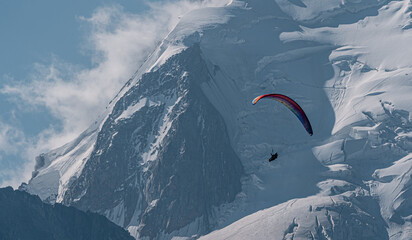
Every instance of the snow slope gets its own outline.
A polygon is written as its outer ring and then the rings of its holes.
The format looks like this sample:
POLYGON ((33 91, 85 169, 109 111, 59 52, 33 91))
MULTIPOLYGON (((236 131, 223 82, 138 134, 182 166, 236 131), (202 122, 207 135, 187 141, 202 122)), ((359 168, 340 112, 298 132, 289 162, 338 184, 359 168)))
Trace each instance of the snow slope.
POLYGON ((83 133, 75 140, 57 149, 45 154, 40 155, 36 159, 35 171, 33 172, 32 177, 28 185, 24 184, 19 188, 31 193, 37 195, 44 201, 50 203, 61 202, 62 197, 66 188, 72 183, 73 179, 77 178, 81 172, 94 147, 97 136, 98 127, 96 123, 83 133))
MULTIPOLYGON (((341 17, 332 15, 341 13, 345 5, 331 6, 332 0, 321 6, 330 8, 323 14, 316 6, 327 1, 301 1, 296 5, 281 1, 277 1, 282 9, 300 24, 298 30, 283 31, 277 36, 285 47, 293 45, 294 49, 286 50, 263 57, 257 63, 255 75, 248 78, 260 80, 259 75, 268 82, 258 86, 266 92, 287 92, 298 96, 298 103, 302 103, 314 127, 315 134, 309 143, 289 129, 283 130, 272 127, 277 139, 264 139, 261 144, 266 153, 277 144, 282 150, 277 166, 265 166, 276 168, 267 174, 254 168, 250 182, 258 188, 259 198, 250 200, 256 193, 254 189, 247 191, 238 207, 243 210, 263 201, 266 192, 274 192, 265 200, 276 206, 251 215, 205 237, 205 239, 252 239, 257 236, 267 239, 308 239, 312 236, 317 239, 409 239, 410 233, 409 174, 410 158, 406 157, 411 151, 411 80, 410 41, 412 34, 408 29, 411 22, 411 1, 377 2, 369 1, 370 5, 362 5, 358 10, 355 1, 348 3, 353 11, 365 12, 365 16, 354 20, 357 14, 343 13, 350 16, 341 17), (353 188, 361 188, 367 201, 377 204, 378 208, 368 209, 353 207, 353 214, 376 228, 373 232, 367 228, 353 229, 357 224, 345 227, 352 235, 336 234, 342 226, 331 225, 329 220, 319 221, 319 216, 300 209, 315 205, 329 207, 332 212, 337 205, 346 205, 337 201, 331 205, 329 200, 322 201, 323 197, 312 197, 320 191, 312 188, 316 185, 319 189, 325 180, 332 193, 343 183, 348 186, 338 197, 351 193, 353 188), (307 165, 311 154, 306 152, 304 157, 295 153, 300 150, 310 149, 314 157, 321 166, 311 167, 307 165), (295 207, 286 207, 279 198, 289 194, 283 201, 294 202, 296 196, 301 204, 295 207), (285 146, 278 139, 287 134, 296 139, 285 146), (318 236, 319 224, 325 226, 326 232, 323 237, 318 236), (324 93, 328 101, 315 100, 324 93), (296 161, 300 161, 299 165, 287 168, 296 161), (323 111, 316 113, 313 104, 323 111), (374 220, 361 217, 365 214, 374 220), (386 229, 388 233, 375 230, 386 229), (305 173, 300 172, 301 167, 305 169, 305 173), (305 97, 310 93, 316 96, 305 97), (325 21, 316 21, 325 17, 325 21), (294 87, 285 87, 291 83, 294 87), (307 47, 308 43, 316 46, 307 47), (289 186, 282 188, 283 183, 289 186), (323 73, 317 73, 322 68, 323 73)), ((233 216, 238 216, 238 210, 229 210, 221 220, 221 227, 233 221, 233 216)), ((242 149, 251 148, 248 158, 256 156, 257 136, 250 145, 245 140, 242 149)), ((245 130, 255 132, 258 125, 249 122, 242 125, 251 128, 245 130)), ((356 198, 344 199, 352 204, 360 201, 356 198)), ((270 118, 284 128, 288 124, 270 118)), ((270 203, 263 203, 263 208, 269 207, 270 203)), ((246 112, 242 117, 247 118, 246 112)))
MULTIPOLYGON (((158 194, 149 198, 151 187, 139 187, 140 195, 148 199, 130 197, 140 205, 132 211, 120 200, 102 204, 102 208, 84 204, 82 208, 102 212, 113 221, 129 229, 135 237, 164 239, 194 237, 217 230, 201 238, 208 239, 378 239, 408 239, 411 228, 410 178, 412 125, 411 86, 412 67, 410 41, 412 37, 412 2, 408 0, 398 1, 369 0, 365 1, 293 0, 234 0, 224 6, 196 10, 182 17, 180 22, 114 100, 102 122, 110 130, 97 129, 103 141, 116 144, 126 140, 112 130, 131 120, 134 131, 139 132, 133 147, 141 158, 143 169, 135 171, 150 172, 153 179, 161 178, 162 170, 151 174, 149 165, 161 163, 162 149, 166 144, 178 143, 198 128, 185 129, 181 138, 173 138, 173 116, 192 103, 197 102, 196 98, 185 98, 185 89, 164 87, 154 90, 163 79, 186 79, 208 99, 199 101, 216 115, 216 119, 223 119, 225 126, 217 130, 221 134, 204 136, 213 142, 228 138, 231 144, 224 148, 235 152, 245 171, 241 180, 243 190, 234 197, 207 204, 207 209, 200 214, 190 215, 190 208, 178 210, 185 216, 177 226, 171 228, 169 223, 150 224, 144 219, 155 212, 160 219, 172 219, 176 212, 166 210, 179 196, 158 194), (254 106, 250 103, 255 96, 267 93, 280 93, 293 97, 305 111, 312 124, 314 135, 309 136, 294 115, 281 104, 267 99, 254 106), (136 117, 147 109, 164 109, 154 119, 146 120, 136 117), (159 124, 154 136, 141 130, 149 121, 159 124), (148 98, 151 92, 182 93, 169 98, 148 98), (273 149, 279 153, 279 159, 270 163, 266 160, 273 149), (193 62, 208 69, 196 68, 186 61, 193 62), (138 94, 129 94, 133 87, 139 88, 138 94), (186 68, 192 70, 187 73, 179 71, 186 68), (144 83, 154 81, 154 87, 144 83)), ((99 187, 85 188, 94 177, 92 171, 83 172, 84 177, 79 177, 80 158, 75 157, 73 165, 77 172, 69 171, 67 175, 47 176, 54 172, 41 167, 26 188, 31 192, 36 193, 47 199, 58 189, 57 201, 73 204, 91 201, 87 192, 99 187)), ((99 168, 112 158, 90 161, 88 147, 100 141, 90 135, 90 139, 79 145, 82 157, 99 168)), ((63 170, 64 162, 70 162, 70 153, 64 153, 61 161, 46 160, 49 169, 56 164, 56 172, 63 170)), ((197 126, 216 125, 211 119, 207 120, 198 108, 197 126)), ((239 177, 236 173, 231 181, 217 186, 235 187, 239 177)), ((110 149, 112 144, 107 144, 107 148, 94 147, 95 155, 110 149)), ((121 180, 123 188, 118 188, 126 194, 130 179, 121 180)), ((189 182, 183 181, 181 187, 196 191, 189 182)), ((99 179, 98 184, 105 184, 105 178, 99 179)))

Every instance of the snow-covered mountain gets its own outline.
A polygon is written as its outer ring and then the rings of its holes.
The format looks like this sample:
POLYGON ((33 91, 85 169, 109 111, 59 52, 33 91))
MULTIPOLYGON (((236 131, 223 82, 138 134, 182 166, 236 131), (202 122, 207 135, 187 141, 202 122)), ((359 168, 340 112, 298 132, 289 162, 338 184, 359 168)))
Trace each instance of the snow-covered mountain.
POLYGON ((77 139, 61 148, 39 156, 33 178, 23 188, 49 202, 58 202, 101 213, 116 223, 128 229, 136 238, 167 239, 174 237, 197 237, 217 229, 203 239, 408 239, 412 234, 411 222, 412 116, 412 64, 410 43, 412 39, 412 1, 354 0, 341 1, 321 0, 247 0, 231 2, 224 6, 195 10, 183 16, 175 28, 124 87, 108 107, 106 114, 77 139), (282 105, 273 101, 264 101, 251 105, 252 98, 264 93, 282 93, 295 99, 307 114, 312 124, 314 135, 309 136, 294 115, 282 105), (270 164, 267 160, 272 149, 279 153, 279 158, 270 164))

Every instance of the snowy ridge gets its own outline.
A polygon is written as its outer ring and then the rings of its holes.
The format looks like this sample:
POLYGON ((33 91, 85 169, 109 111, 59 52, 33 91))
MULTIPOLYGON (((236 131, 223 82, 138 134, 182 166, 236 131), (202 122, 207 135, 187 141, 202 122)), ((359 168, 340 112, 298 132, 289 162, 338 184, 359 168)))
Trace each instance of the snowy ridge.
POLYGON ((202 8, 198 10, 193 10, 183 16, 175 27, 149 56, 145 62, 144 62, 111 102, 109 106, 110 111, 115 103, 133 86, 139 82, 143 74, 157 70, 162 65, 172 56, 179 53, 184 50, 187 46, 197 42, 201 33, 204 28, 212 28, 218 24, 221 24, 228 21, 230 16, 225 13, 225 9, 218 7, 225 5, 225 0, 219 3, 209 2, 202 8))
POLYGON ((46 154, 39 155, 36 160, 36 167, 37 167, 33 173, 33 177, 28 184, 21 187, 28 192, 33 194, 37 194, 42 200, 50 203, 61 202, 62 197, 73 179, 79 176, 84 166, 94 147, 94 143, 97 137, 97 129, 88 129, 78 138, 60 148, 46 154))

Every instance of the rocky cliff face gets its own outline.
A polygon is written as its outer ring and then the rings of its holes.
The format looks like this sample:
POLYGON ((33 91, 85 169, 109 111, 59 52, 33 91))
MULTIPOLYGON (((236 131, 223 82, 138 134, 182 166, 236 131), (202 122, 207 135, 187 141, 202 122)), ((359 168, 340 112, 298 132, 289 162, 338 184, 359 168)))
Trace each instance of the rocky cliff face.
POLYGON ((140 235, 154 237, 161 231, 170 233, 187 225, 198 218, 202 219, 200 233, 209 230, 208 218, 213 206, 232 201, 241 188, 240 179, 242 172, 240 161, 232 149, 223 120, 201 91, 200 84, 209 80, 211 74, 206 63, 202 60, 199 46, 194 45, 177 56, 171 58, 156 71, 144 75, 137 85, 133 87, 117 102, 98 135, 96 145, 79 178, 73 182, 64 196, 63 203, 103 214, 123 227, 138 226, 140 235))
POLYGON ((94 213, 88 212, 86 213, 72 207, 67 207, 60 204, 51 205, 43 203, 38 196, 34 196, 22 191, 14 191, 11 187, 0 189, 0 238, 4 240, 21 239, 63 239, 67 240, 90 239, 133 239, 128 232, 108 220, 104 217, 94 213))

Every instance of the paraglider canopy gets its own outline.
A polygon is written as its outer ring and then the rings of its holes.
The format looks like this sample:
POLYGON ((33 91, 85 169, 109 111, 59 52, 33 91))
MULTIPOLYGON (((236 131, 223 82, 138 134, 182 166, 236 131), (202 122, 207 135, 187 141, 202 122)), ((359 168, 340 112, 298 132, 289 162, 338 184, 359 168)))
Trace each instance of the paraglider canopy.
POLYGON ((256 97, 252 102, 254 106, 260 99, 267 98, 269 98, 277 101, 281 103, 290 109, 298 118, 310 136, 314 135, 313 134, 313 131, 310 122, 302 108, 293 100, 290 98, 284 95, 280 94, 267 94, 256 97))

